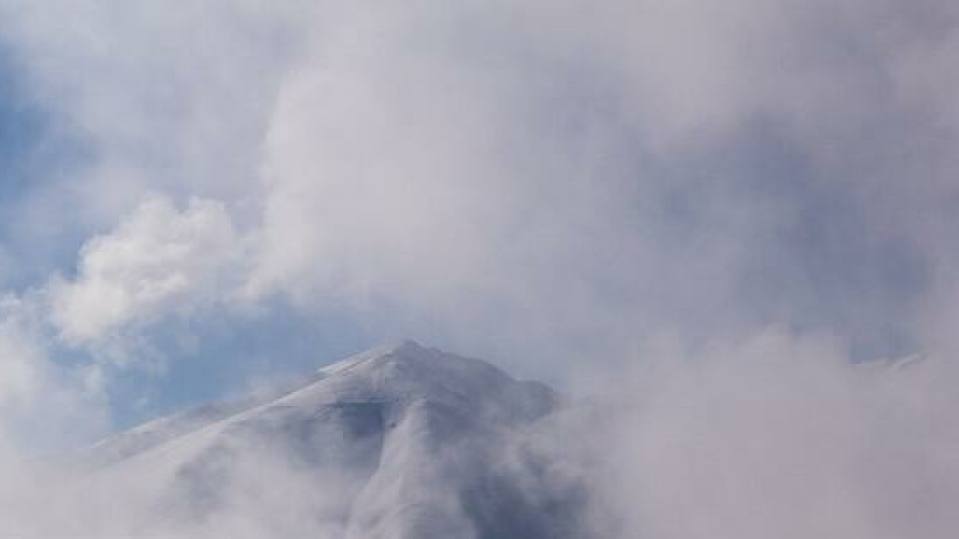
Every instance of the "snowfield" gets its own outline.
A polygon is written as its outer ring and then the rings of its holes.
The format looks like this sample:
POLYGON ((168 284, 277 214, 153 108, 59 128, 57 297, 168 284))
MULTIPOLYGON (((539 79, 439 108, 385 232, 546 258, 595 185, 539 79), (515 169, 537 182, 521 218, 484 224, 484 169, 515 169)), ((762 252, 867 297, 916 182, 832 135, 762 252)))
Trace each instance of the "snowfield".
POLYGON ((290 385, 233 402, 205 406, 153 421, 106 439, 82 453, 91 474, 107 484, 122 484, 137 495, 142 529, 162 529, 181 534, 240 532, 279 537, 308 533, 318 537, 377 538, 490 537, 555 538, 575 535, 574 520, 580 494, 574 483, 559 485, 546 472, 550 464, 525 441, 528 433, 562 406, 561 396, 541 383, 515 380, 491 365, 407 342, 379 348, 324 368, 290 385))

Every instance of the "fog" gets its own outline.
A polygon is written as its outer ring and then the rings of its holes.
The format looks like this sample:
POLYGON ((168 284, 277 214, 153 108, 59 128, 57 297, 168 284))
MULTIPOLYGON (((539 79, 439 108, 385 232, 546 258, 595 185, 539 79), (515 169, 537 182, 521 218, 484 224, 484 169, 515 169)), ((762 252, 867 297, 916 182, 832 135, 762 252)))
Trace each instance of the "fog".
MULTIPOLYGON (((944 537, 957 526, 946 505, 959 494, 959 426, 955 421, 957 247, 955 242, 959 59, 959 7, 942 0, 627 1, 335 3, 200 2, 187 7, 138 2, 0 2, 0 49, 24 101, 10 106, 40 111, 48 126, 38 146, 74 143, 16 189, 0 181, 4 235, 0 239, 0 442, 4 483, 0 491, 0 531, 23 534, 144 534, 160 528, 150 486, 121 484, 60 469, 46 459, 110 432, 132 372, 160 380, 170 372, 190 375, 178 354, 224 326, 245 327, 280 310, 308 322, 335 319, 374 342, 404 335, 491 361, 517 376, 547 380, 570 395, 576 407, 513 441, 549 462, 560 491, 577 484, 591 495, 580 533, 602 537, 944 537)), ((238 465, 237 491, 214 519, 175 534, 342 537, 343 530, 298 515, 341 511, 342 478, 308 481, 285 459, 253 451, 262 462, 238 465), (267 476, 277 495, 254 488, 267 476)), ((531 480, 506 449, 502 464, 524 484, 531 480)))

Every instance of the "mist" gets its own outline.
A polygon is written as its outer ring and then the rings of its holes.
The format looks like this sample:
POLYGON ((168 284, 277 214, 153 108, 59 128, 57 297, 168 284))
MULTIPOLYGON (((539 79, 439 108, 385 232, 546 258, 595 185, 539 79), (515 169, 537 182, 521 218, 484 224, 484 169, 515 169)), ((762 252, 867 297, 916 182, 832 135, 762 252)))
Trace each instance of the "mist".
MULTIPOLYGON (((343 496, 363 481, 329 469, 321 480, 303 476, 282 451, 241 451, 231 494, 210 520, 180 524, 160 518, 155 485, 96 477, 50 462, 116 430, 116 416, 138 407, 153 411, 150 395, 211 369, 204 342, 236 341, 252 327, 278 332, 267 360, 255 359, 240 343, 214 349, 250 378, 257 360, 279 375, 330 357, 348 343, 317 350, 302 328, 323 327, 367 346, 403 336, 489 360, 518 377, 547 380, 577 404, 529 432, 511 433, 497 462, 536 498, 555 491, 589 493, 575 532, 585 537, 945 537, 958 526, 947 505, 959 497, 956 341, 958 179, 959 8, 944 0, 602 1, 331 3, 204 2, 177 8, 146 2, 0 2, 0 55, 10 60, 10 115, 32 110, 44 120, 35 146, 57 156, 21 166, 0 189, 0 400, 0 476, 14 478, 0 487, 0 532, 23 535, 145 534, 342 537, 343 496), (549 462, 548 482, 526 468, 520 453, 549 462)), ((422 498, 441 501, 442 484, 422 498)), ((476 534, 465 523, 453 536, 476 534)))

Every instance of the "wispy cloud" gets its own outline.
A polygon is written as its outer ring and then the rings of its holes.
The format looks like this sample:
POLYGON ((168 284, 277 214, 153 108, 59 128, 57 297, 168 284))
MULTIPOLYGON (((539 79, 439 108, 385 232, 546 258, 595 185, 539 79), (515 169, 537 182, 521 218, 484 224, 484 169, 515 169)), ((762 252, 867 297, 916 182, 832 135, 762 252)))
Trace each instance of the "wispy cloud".
POLYGON ((372 310, 392 309, 387 333, 417 332, 498 355, 538 355, 617 354, 657 332, 743 333, 773 321, 846 339, 866 356, 904 353, 926 345, 919 312, 952 280, 940 269, 956 255, 942 232, 951 220, 955 112, 945 90, 953 85, 947 66, 956 13, 945 3, 841 2, 745 2, 599 3, 587 10, 577 2, 440 5, 429 1, 391 8, 317 6, 306 10, 211 3, 197 10, 157 10, 144 5, 104 8, 70 4, 83 23, 49 24, 64 6, 7 7, 10 42, 31 68, 31 85, 48 106, 88 131, 99 156, 92 167, 78 171, 77 214, 66 217, 98 236, 156 191, 180 202, 195 196, 220 200, 237 228, 256 239, 244 292, 250 298, 282 294, 305 313, 333 302, 362 317, 372 310))
POLYGON ((234 274, 242 270, 242 247, 227 212, 220 202, 193 198, 181 213, 165 198, 151 198, 141 204, 109 234, 96 236, 87 241, 81 250, 77 279, 71 281, 55 280, 49 285, 52 320, 67 343, 81 343, 96 340, 123 328, 126 324, 149 322, 149 317, 178 312, 186 313, 200 306, 224 299, 234 274))

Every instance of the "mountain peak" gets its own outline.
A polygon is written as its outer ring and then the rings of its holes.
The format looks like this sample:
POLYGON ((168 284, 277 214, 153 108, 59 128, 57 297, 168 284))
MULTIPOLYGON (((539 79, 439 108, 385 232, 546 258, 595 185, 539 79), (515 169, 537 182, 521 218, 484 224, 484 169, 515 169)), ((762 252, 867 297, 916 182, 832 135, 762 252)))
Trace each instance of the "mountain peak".
POLYGON ((213 425, 242 421, 271 408, 309 409, 340 403, 389 403, 390 408, 403 407, 414 401, 427 401, 469 414, 470 409, 491 417, 537 417, 546 413, 559 403, 560 396, 545 384, 515 380, 498 368, 481 360, 464 357, 420 344, 410 339, 403 339, 381 345, 324 367, 312 374, 239 398, 201 405, 150 421, 100 441, 85 452, 92 462, 104 464, 121 461, 213 425))
POLYGON ((395 362, 414 361, 425 356, 434 356, 438 354, 453 357, 434 348, 426 347, 410 339, 401 339, 376 346, 337 362, 325 366, 318 369, 318 373, 328 376, 343 372, 363 364, 371 365, 380 364, 391 361, 395 362))
POLYGON ((411 339, 405 338, 384 343, 359 354, 365 356, 372 356, 394 354, 413 354, 433 348, 425 346, 411 339))
POLYGON ((504 525, 515 526, 526 537, 560 537, 565 525, 559 518, 542 519, 538 500, 521 497, 526 488, 490 471, 502 465, 498 455, 523 430, 558 408, 558 395, 544 384, 518 381, 492 365, 404 340, 381 346, 322 369, 293 386, 229 406, 209 406, 142 425, 91 448, 92 461, 100 463, 99 469, 121 478, 142 478, 172 522, 198 522, 227 509, 230 489, 248 482, 259 485, 267 465, 303 482, 306 490, 338 477, 340 497, 310 500, 309 514, 322 516, 322 529, 335 529, 343 537, 418 539, 437 536, 473 536, 500 536, 504 525), (424 481, 435 485, 446 499, 462 500, 463 505, 439 503, 434 491, 423 490, 424 481))
POLYGON ((377 347, 319 370, 316 381, 282 399, 285 404, 302 405, 311 400, 324 400, 405 403, 425 399, 455 408, 481 408, 483 412, 518 405, 525 410, 527 415, 552 406, 557 402, 555 392, 539 383, 517 381, 498 368, 484 361, 465 357, 421 345, 411 340, 404 340, 377 347), (493 403, 480 406, 485 400, 493 403))

